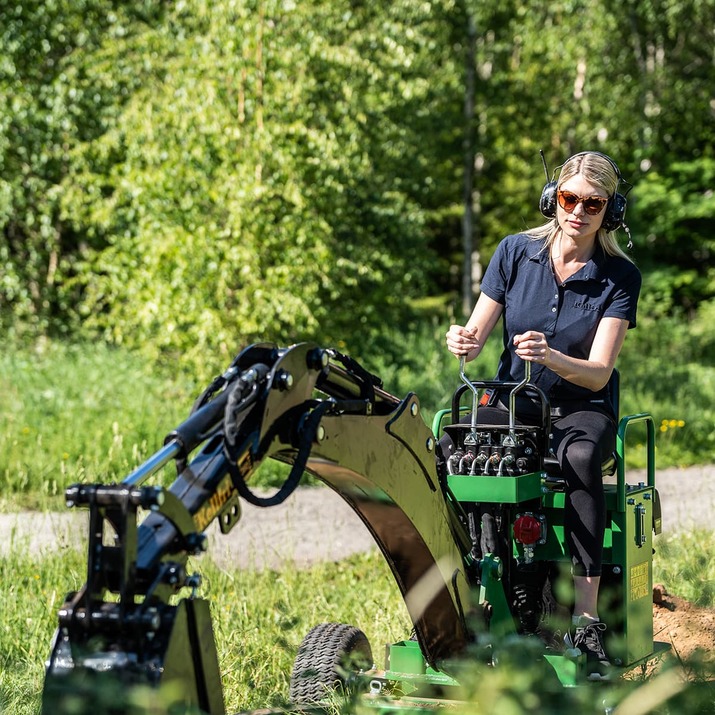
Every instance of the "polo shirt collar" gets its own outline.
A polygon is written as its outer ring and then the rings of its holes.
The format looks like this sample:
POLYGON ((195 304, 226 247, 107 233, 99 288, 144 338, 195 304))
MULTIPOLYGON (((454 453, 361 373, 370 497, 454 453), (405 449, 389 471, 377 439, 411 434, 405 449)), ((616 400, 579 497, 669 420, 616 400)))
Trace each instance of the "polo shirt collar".
MULTIPOLYGON (((596 249, 593 255, 589 260, 580 273, 578 280, 595 280, 602 281, 606 279, 605 273, 607 258, 603 249, 598 243, 596 249)), ((544 250, 544 243, 540 241, 532 241, 527 244, 527 253, 529 260, 537 262, 551 270, 549 250, 544 250)))

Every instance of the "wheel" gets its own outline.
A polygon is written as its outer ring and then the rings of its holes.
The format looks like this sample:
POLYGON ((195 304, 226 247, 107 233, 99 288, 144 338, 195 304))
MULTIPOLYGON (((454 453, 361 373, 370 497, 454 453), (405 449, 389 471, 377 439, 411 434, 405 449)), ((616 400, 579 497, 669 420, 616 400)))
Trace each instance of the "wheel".
POLYGON ((303 704, 325 702, 335 695, 344 696, 349 694, 354 677, 359 672, 372 668, 373 660, 370 645, 364 633, 356 627, 344 624, 324 623, 313 627, 303 640, 297 654, 290 679, 290 700, 296 704, 303 704))

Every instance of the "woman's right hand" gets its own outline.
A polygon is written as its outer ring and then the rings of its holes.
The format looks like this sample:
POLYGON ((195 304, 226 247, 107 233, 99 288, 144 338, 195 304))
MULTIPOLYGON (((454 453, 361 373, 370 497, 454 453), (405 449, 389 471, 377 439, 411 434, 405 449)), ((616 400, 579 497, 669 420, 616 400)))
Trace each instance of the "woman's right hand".
POLYGON ((467 361, 473 360, 481 350, 482 346, 477 337, 477 330, 458 325, 451 325, 446 335, 446 341, 447 347, 451 353, 458 357, 464 356, 467 361))

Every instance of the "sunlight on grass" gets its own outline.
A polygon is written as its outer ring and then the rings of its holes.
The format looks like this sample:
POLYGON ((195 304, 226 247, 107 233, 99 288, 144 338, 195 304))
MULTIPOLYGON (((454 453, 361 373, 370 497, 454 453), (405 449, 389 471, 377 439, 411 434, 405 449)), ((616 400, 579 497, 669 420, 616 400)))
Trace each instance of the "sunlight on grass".
MULTIPOLYGON (((304 571, 292 568, 288 561, 283 571, 241 571, 218 568, 207 555, 189 565, 201 572, 204 581, 199 595, 209 599, 211 608, 228 713, 286 702, 290 673, 298 645, 313 625, 325 622, 345 622, 363 630, 371 643, 376 660, 380 666, 383 645, 408 637, 411 626, 405 607, 385 561, 376 550, 336 563, 325 563, 304 571)), ((46 661, 57 620, 57 612, 66 592, 78 588, 84 582, 85 556, 78 550, 65 549, 55 554, 37 555, 18 549, 0 561, 0 602, 6 615, 0 625, 0 711, 17 715, 37 715, 46 661)), ((715 607, 713 566, 704 555, 715 553, 715 532, 695 532, 657 545, 654 567, 655 579, 666 583, 672 592, 708 607, 715 607)), ((508 688, 506 698, 514 684, 495 680, 492 672, 490 690, 508 688)), ((532 683, 533 672, 524 681, 532 683)))
MULTIPOLYGON (((60 507, 65 486, 77 481, 119 481, 162 445, 165 437, 188 416, 193 402, 206 385, 196 385, 187 365, 183 370, 160 368, 127 351, 96 344, 72 345, 43 340, 30 347, 7 346, 0 356, 0 390, 5 398, 0 403, 0 478, 3 484, 0 505, 6 509, 21 506, 60 507)), ((621 415, 650 411, 656 424, 656 462, 659 467, 715 462, 715 434, 710 427, 715 421, 715 368, 706 364, 673 359, 654 353, 647 334, 627 340, 621 360, 621 415)), ((448 406, 454 389, 460 384, 457 361, 444 349, 444 325, 426 322, 420 330, 405 336, 395 335, 394 340, 404 344, 404 357, 400 365, 374 354, 361 358, 366 368, 381 376, 386 390, 400 397, 414 391, 420 400, 423 418, 428 425, 437 410, 448 406)), ((468 366, 468 375, 475 379, 492 379, 499 352, 499 339, 491 339, 481 358, 468 366)), ((629 466, 645 467, 644 439, 636 433, 629 447, 629 466)), ((258 485, 276 485, 283 479, 270 462, 253 481, 258 485)), ((693 361, 697 348, 691 347, 693 361)))
POLYGON ((654 582, 662 582, 675 594, 702 607, 715 608, 715 532, 698 529, 687 533, 659 537, 655 543, 656 555, 654 561, 654 582))

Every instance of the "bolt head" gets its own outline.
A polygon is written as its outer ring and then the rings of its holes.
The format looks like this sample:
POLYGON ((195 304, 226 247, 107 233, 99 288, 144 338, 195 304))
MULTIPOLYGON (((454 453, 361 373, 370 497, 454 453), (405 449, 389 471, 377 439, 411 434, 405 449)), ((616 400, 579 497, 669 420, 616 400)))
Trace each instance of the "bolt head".
POLYGON ((281 370, 276 374, 275 379, 275 384, 280 391, 288 391, 293 387, 294 381, 293 375, 285 370, 281 370))
POLYGON ((324 369, 329 364, 329 356, 327 351, 321 348, 316 348, 310 351, 307 356, 307 364, 310 369, 319 370, 324 369))

